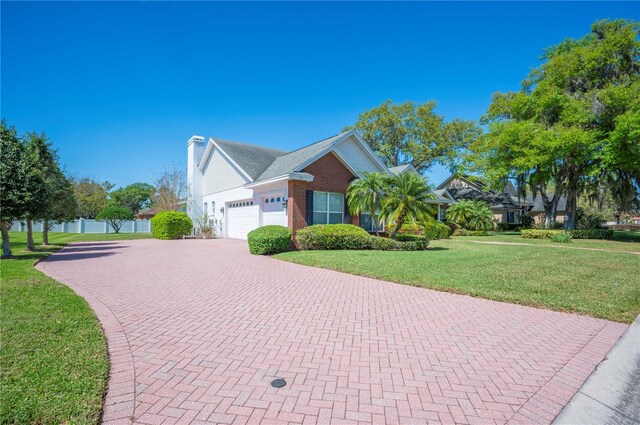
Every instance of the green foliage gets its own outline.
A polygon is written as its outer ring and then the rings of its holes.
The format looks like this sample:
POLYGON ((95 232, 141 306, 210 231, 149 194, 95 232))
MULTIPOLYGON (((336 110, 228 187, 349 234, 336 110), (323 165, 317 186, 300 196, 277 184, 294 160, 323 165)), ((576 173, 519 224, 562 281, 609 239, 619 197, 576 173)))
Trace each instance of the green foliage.
POLYGON ((481 132, 474 122, 455 119, 447 122, 444 117, 435 113, 436 102, 432 101, 421 104, 416 104, 409 102, 394 104, 390 99, 360 115, 354 126, 346 128, 359 130, 364 138, 389 166, 393 166, 410 163, 421 173, 436 163, 452 168, 457 165, 460 151, 464 150, 473 139, 481 132))
POLYGON ((398 233, 394 238, 396 241, 403 242, 416 241, 423 240, 425 236, 413 234, 406 233, 408 234, 401 233, 398 233))
POLYGON ((609 229, 575 229, 570 231, 570 233, 574 239, 613 239, 614 235, 613 230, 609 229))
POLYGON ((447 218, 466 229, 473 230, 481 230, 485 231, 493 229, 493 213, 486 202, 478 200, 461 200, 452 204, 446 211, 447 218))
POLYGON ((550 238, 552 242, 565 243, 570 243, 572 239, 572 237, 571 233, 565 232, 563 233, 559 233, 554 235, 550 238))
POLYGON ((533 226, 535 221, 533 217, 529 215, 525 214, 521 214, 520 216, 519 214, 519 221, 522 228, 528 228, 533 226))
POLYGON ((78 216, 83 218, 90 219, 95 218, 98 213, 107 206, 107 198, 109 190, 114 186, 111 183, 107 182, 100 183, 89 178, 81 178, 81 179, 73 181, 73 187, 78 209, 77 212, 78 216))
POLYGON ((388 223, 393 223, 393 227, 390 235, 393 238, 406 221, 412 221, 424 219, 435 214, 435 206, 429 202, 434 199, 431 189, 423 177, 414 173, 404 173, 389 178, 389 188, 382 205, 382 214, 388 223))
POLYGON ((587 210, 578 207, 576 219, 576 229, 598 229, 602 228, 607 219, 606 215, 596 210, 591 209, 587 210))
POLYGON ((145 183, 134 183, 122 188, 112 191, 109 195, 110 199, 109 204, 128 208, 134 215, 141 210, 150 206, 152 197, 155 193, 155 189, 152 185, 145 183))
POLYGON ((424 235, 428 240, 432 240, 447 239, 451 236, 452 232, 451 228, 447 225, 441 222, 434 220, 428 220, 424 225, 424 235))
POLYGON ((2 154, 2 161, 0 161, 0 220, 4 222, 10 222, 23 216, 27 207, 28 197, 28 188, 26 182, 26 172, 24 159, 24 146, 13 126, 9 127, 4 119, 0 123, 0 150, 2 154))
POLYGON ((174 211, 162 211, 157 214, 151 219, 152 233, 153 237, 157 239, 162 239, 166 240, 171 239, 178 239, 192 232, 193 225, 192 221, 186 213, 174 211))
POLYGON ((565 232, 561 230, 539 229, 524 229, 520 232, 522 238, 537 239, 550 239, 554 236, 565 232))
POLYGON ((127 208, 119 206, 108 206, 99 212, 97 216, 96 215, 96 220, 101 221, 105 221, 114 229, 115 233, 118 233, 125 222, 133 219, 133 213, 127 208))
MULTIPOLYGON (((540 193, 545 201, 551 199, 545 188, 553 186, 555 196, 567 195, 567 227, 575 228, 577 195, 580 188, 609 180, 615 183, 623 183, 624 189, 615 193, 619 203, 636 193, 640 179, 640 150, 638 126, 640 119, 640 32, 638 22, 623 20, 595 22, 591 33, 577 40, 569 39, 546 50, 543 58, 545 62, 531 72, 522 84, 521 92, 497 93, 483 121, 488 127, 488 133, 476 141, 471 147, 475 164, 493 181, 517 176, 522 190, 527 186, 535 194, 540 193)), ((551 203, 545 202, 545 216, 551 216, 551 203)))
POLYGON ((369 239, 369 244, 368 248, 375 250, 389 251, 390 250, 398 250, 401 245, 400 240, 395 240, 390 238, 371 236, 369 239))
POLYGON ((496 231, 500 232, 511 231, 518 231, 523 228, 527 227, 521 224, 511 223, 502 223, 502 222, 496 224, 496 231))
POLYGON ((483 230, 469 230, 462 228, 458 228, 453 232, 452 236, 488 236, 487 232, 483 230))
POLYGON ((351 183, 347 189, 346 197, 349 210, 352 214, 360 214, 364 213, 369 214, 373 221, 374 227, 378 234, 378 213, 382 207, 382 200, 388 188, 388 180, 387 176, 381 173, 364 173, 363 177, 355 180, 351 183))
POLYGON ((422 228, 414 221, 409 221, 411 222, 404 223, 397 233, 399 234, 410 235, 422 235, 423 233, 423 228, 422 228))
POLYGON ((248 241, 250 253, 256 255, 268 255, 286 251, 288 250, 291 244, 292 233, 290 229, 284 226, 274 225, 266 225, 258 228, 248 233, 248 241))
POLYGON ((370 236, 364 229, 350 224, 320 224, 306 227, 297 231, 296 238, 299 247, 304 250, 335 250, 358 249, 368 249, 370 236))

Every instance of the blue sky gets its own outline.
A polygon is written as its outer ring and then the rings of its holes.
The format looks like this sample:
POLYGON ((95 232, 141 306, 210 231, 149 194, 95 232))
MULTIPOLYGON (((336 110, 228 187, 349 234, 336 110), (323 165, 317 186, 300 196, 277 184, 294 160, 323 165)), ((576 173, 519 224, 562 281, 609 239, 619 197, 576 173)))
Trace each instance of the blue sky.
MULTIPOLYGON (((479 119, 488 106, 492 93, 518 89, 520 81, 538 61, 544 47, 588 33, 592 21, 604 18, 640 18, 639 3, 592 2, 394 3, 353 3, 75 2, 1 2, 1 115, 20 131, 45 131, 52 139, 69 174, 87 176, 124 185, 137 181, 151 182, 168 165, 186 166, 186 142, 191 135, 215 136, 285 149, 294 149, 339 132, 345 126, 354 122, 358 114, 386 100, 422 102, 433 98, 439 104, 438 112, 449 118, 479 119)), ((437 167, 428 175, 434 184, 445 178, 447 171, 437 167)))

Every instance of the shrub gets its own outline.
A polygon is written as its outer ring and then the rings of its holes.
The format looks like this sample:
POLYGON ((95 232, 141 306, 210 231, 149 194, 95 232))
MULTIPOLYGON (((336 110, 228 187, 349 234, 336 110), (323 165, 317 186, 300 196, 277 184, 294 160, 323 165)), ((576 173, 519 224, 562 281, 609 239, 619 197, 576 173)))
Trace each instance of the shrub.
POLYGON ((469 230, 461 228, 459 228, 454 231, 453 236, 488 236, 487 232, 483 230, 469 230))
POLYGON ((590 211, 582 208, 578 208, 576 214, 576 229, 601 229, 605 226, 602 225, 607 221, 607 215, 598 211, 590 211))
POLYGON ((187 235, 192 231, 193 225, 192 221, 185 212, 171 211, 162 211, 157 214, 151 219, 152 233, 153 237, 157 239, 177 239, 185 235, 187 235))
POLYGON ((385 250, 383 251, 392 250, 398 250, 401 242, 390 238, 371 236, 369 240, 369 248, 375 250, 385 250))
POLYGON ((403 242, 399 242, 397 249, 404 251, 411 251, 426 250, 428 247, 428 239, 423 238, 419 240, 403 242))
POLYGON ((533 217, 529 215, 525 214, 520 214, 519 217, 520 226, 523 228, 527 228, 532 227, 535 221, 533 217))
POLYGON ((533 228, 538 229, 563 229, 564 227, 564 223, 556 221, 554 221, 550 222, 546 227, 544 221, 541 222, 533 226, 533 228))
POLYGON ((248 238, 249 250, 251 254, 260 255, 267 255, 287 251, 291 244, 292 233, 290 229, 284 226, 274 225, 266 225, 258 228, 248 233, 248 238))
POLYGON ((560 234, 565 232, 561 230, 541 229, 522 229, 521 232, 521 238, 540 239, 551 239, 555 235, 560 234))
POLYGON ((452 232, 451 228, 447 225, 443 223, 438 221, 433 220, 426 223, 424 229, 424 236, 429 240, 447 239, 451 236, 452 232))
POLYGON ((415 241, 424 239, 424 237, 420 235, 414 234, 405 234, 397 233, 394 239, 399 242, 404 242, 415 241))
POLYGON ((334 250, 357 249, 368 249, 370 246, 370 236, 363 228, 348 224, 322 224, 309 226, 300 230, 296 234, 296 240, 301 249, 306 250, 334 250))
POLYGON ((525 226, 522 226, 524 225, 513 223, 497 223, 496 227, 496 231, 500 232, 511 231, 518 231, 525 226))
POLYGON ((570 243, 572 239, 572 237, 570 233, 564 232, 563 233, 559 233, 554 235, 551 237, 551 241, 555 242, 564 243, 570 243))
POLYGON ((133 213, 127 208, 119 206, 108 206, 100 211, 96 216, 96 220, 101 221, 105 221, 114 229, 115 233, 118 233, 125 222, 134 218, 133 213))
POLYGON ((576 229, 569 231, 571 235, 574 239, 613 239, 614 235, 613 230, 609 229, 576 229))
POLYGON ((459 225, 453 222, 449 221, 446 221, 442 223, 446 225, 451 229, 451 233, 452 233, 460 227, 459 225))
MULTIPOLYGON (((416 222, 412 221, 411 222, 403 224, 401 228, 399 229, 397 234, 412 235, 422 235, 423 231, 423 230, 416 222)), ((391 233, 390 230, 389 233, 391 233)))
POLYGON ((612 225, 608 227, 609 229, 621 231, 636 231, 636 232, 640 231, 640 224, 618 224, 616 225, 612 225))

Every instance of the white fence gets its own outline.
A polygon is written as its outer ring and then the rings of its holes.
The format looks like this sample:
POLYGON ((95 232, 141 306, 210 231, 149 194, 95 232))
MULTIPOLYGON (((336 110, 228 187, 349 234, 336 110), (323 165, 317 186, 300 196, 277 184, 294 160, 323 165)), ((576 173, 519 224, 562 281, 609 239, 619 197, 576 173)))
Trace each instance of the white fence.
MULTIPOLYGON (((74 221, 55 224, 50 230, 50 232, 75 233, 115 233, 115 231, 107 222, 88 219, 79 219, 74 221)), ((119 233, 151 233, 151 220, 130 220, 123 223, 119 233)), ((13 222, 10 231, 17 231, 26 232, 27 228, 25 221, 13 222)), ((44 229, 41 222, 33 222, 33 232, 40 232, 44 229)))

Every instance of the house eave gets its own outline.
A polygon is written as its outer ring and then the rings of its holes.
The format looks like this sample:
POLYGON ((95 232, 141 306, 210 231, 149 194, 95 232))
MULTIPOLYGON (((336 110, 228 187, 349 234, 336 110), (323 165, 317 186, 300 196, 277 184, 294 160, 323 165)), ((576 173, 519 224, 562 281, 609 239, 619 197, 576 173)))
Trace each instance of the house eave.
POLYGON ((315 178, 310 174, 301 172, 294 172, 290 173, 265 180, 248 183, 242 187, 249 188, 253 188, 274 183, 283 181, 294 180, 310 182, 315 178))

